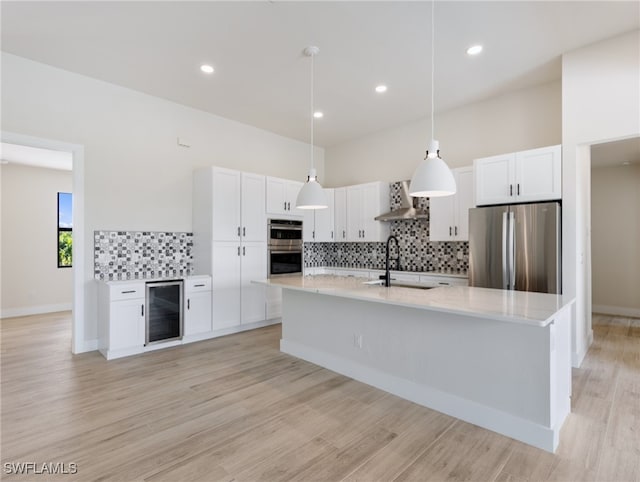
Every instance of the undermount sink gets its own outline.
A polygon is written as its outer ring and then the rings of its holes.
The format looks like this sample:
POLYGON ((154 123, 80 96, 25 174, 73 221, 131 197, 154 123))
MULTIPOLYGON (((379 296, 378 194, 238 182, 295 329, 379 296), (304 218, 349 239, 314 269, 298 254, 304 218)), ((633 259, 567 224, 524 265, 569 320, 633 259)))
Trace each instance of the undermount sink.
MULTIPOLYGON (((423 290, 432 289, 432 286, 427 286, 421 285, 417 283, 410 283, 412 282, 394 280, 392 279, 391 283, 391 287, 401 287, 419 289, 423 290)), ((363 282, 363 284, 368 285, 375 285, 380 286, 384 285, 384 279, 378 280, 372 280, 363 282)))

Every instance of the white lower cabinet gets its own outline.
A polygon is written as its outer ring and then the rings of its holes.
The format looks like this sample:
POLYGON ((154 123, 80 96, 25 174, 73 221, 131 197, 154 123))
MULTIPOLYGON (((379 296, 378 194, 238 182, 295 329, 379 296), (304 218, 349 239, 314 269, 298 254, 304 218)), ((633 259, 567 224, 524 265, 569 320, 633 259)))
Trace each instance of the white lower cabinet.
POLYGON ((108 359, 139 353, 144 350, 145 336, 145 286, 144 282, 118 284, 100 283, 98 291, 99 351, 108 359))
POLYGON ((208 276, 198 276, 185 280, 184 293, 185 299, 183 304, 184 310, 183 318, 184 334, 185 337, 207 333, 212 331, 212 309, 211 286, 211 278, 208 276))
POLYGON ((266 320, 264 286, 252 284, 251 280, 265 279, 267 275, 266 262, 266 243, 212 243, 212 307, 213 331, 239 326, 243 323, 251 323, 266 320))

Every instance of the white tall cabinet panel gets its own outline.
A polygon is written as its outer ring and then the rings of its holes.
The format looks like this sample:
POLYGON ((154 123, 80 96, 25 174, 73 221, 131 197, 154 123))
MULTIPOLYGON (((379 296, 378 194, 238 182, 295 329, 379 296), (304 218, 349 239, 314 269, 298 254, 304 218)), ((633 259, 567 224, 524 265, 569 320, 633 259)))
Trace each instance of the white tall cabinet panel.
POLYGON ((109 350, 117 350, 129 348, 137 346, 143 346, 145 342, 145 322, 143 305, 144 300, 133 300, 115 301, 111 303, 111 323, 109 341, 109 350))
POLYGON ((212 309, 213 331, 240 325, 241 321, 240 305, 241 301, 241 260, 240 253, 241 247, 238 242, 215 242, 212 247, 212 309))
POLYGON ((184 304, 184 337, 212 332, 212 311, 211 288, 211 278, 207 276, 197 276, 185 279, 184 290, 185 299, 184 304))
POLYGON ((343 187, 334 189, 334 223, 335 241, 339 242, 343 242, 347 241, 347 189, 343 187))
POLYGON ((363 241, 362 211, 363 199, 364 195, 362 186, 349 186, 346 190, 346 195, 347 207, 346 211, 347 231, 347 241, 354 242, 363 241))
POLYGON ((193 208, 194 244, 194 274, 210 274, 212 278, 212 330, 230 332, 241 329, 242 324, 264 321, 266 316, 264 287, 250 284, 251 280, 266 278, 267 249, 266 236, 266 180, 264 176, 214 167, 197 170, 194 174, 193 208), (238 213, 232 215, 227 212, 238 213))
POLYGON ((561 177, 561 146, 557 145, 474 160, 475 194, 475 205, 484 205, 530 202, 561 199, 562 194, 561 177))
POLYGON ((474 196, 473 193, 473 167, 467 167, 452 170, 456 183, 457 189, 456 194, 451 196, 435 197, 429 199, 429 235, 431 241, 468 241, 468 211, 473 205, 474 196))
POLYGON ((241 223, 241 173, 237 171, 220 168, 214 168, 211 170, 212 180, 212 222, 215 223, 215 228, 212 232, 214 241, 233 241, 238 239, 240 235, 241 223))
POLYGON ((243 241, 254 242, 266 242, 266 236, 265 195, 265 176, 243 172, 241 178, 241 221, 242 229, 241 236, 243 241))
POLYGON ((267 259, 266 252, 267 248, 266 243, 246 243, 242 245, 240 261, 241 303, 241 323, 250 323, 262 321, 266 319, 266 311, 265 286, 251 283, 252 280, 259 280, 266 279, 267 275, 267 259))

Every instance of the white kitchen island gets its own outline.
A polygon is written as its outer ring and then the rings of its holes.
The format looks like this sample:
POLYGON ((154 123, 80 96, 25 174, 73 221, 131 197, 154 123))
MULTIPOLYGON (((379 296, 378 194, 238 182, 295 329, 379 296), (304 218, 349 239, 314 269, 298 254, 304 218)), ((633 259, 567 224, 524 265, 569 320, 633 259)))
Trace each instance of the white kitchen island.
POLYGON ((423 289, 369 285, 361 278, 333 276, 290 276, 259 282, 283 288, 283 305, 281 351, 322 366, 417 403, 551 452, 556 450, 562 425, 570 410, 571 381, 569 308, 573 300, 557 295, 507 291, 457 286, 423 289))

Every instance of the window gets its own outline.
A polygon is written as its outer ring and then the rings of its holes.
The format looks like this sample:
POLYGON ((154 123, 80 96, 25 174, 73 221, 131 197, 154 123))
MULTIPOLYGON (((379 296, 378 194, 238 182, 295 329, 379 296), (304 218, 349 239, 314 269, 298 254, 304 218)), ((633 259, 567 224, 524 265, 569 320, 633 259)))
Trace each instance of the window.
POLYGON ((58 268, 72 267, 72 247, 73 243, 72 230, 72 193, 59 192, 57 195, 58 205, 57 235, 58 255, 58 268))

